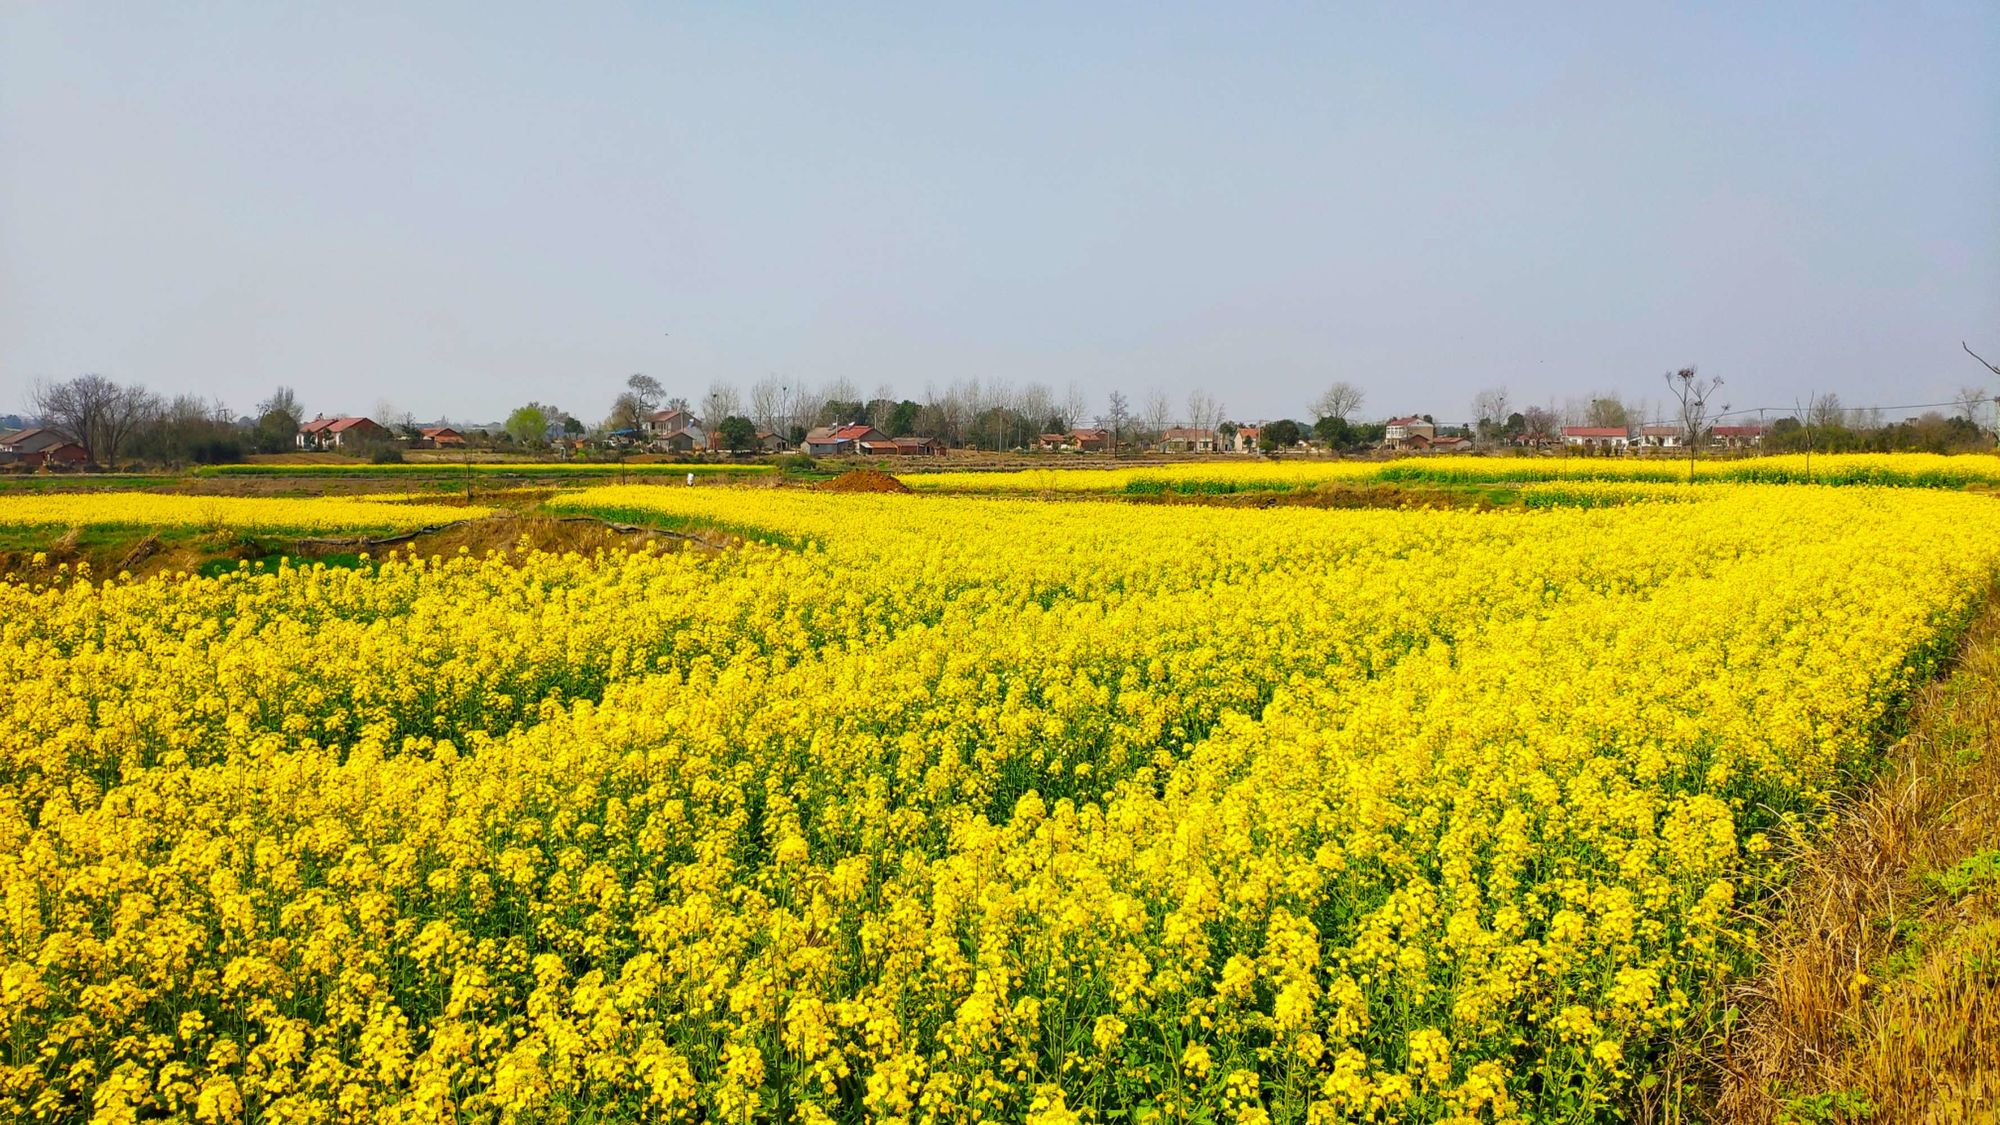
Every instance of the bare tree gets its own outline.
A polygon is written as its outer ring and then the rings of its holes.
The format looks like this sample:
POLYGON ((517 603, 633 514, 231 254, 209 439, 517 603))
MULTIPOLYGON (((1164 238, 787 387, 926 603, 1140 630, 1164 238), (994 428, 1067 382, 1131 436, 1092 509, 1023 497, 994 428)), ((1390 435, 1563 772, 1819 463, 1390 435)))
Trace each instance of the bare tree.
POLYGON ((861 392, 852 381, 844 377, 838 377, 828 383, 819 393, 819 409, 814 412, 820 425, 828 425, 858 422, 861 418, 845 416, 845 412, 855 403, 862 401, 861 392), (836 418, 825 412, 836 405, 844 415, 836 418))
POLYGON ((1087 408, 1087 400, 1083 391, 1076 383, 1072 382, 1067 386, 1060 409, 1063 430, 1068 431, 1079 426, 1084 420, 1087 408))
POLYGON ((1963 415, 1976 429, 1981 427, 1981 419, 1986 405, 1991 399, 1989 392, 1978 386, 1968 385, 1960 387, 1954 396, 1954 400, 1963 415))
POLYGON ((1688 484, 1693 485, 1696 453, 1703 434, 1707 433, 1710 423, 1710 397, 1723 385, 1720 377, 1699 378, 1693 365, 1664 375, 1670 393, 1678 403, 1678 419, 1688 457, 1688 484))
POLYGON ((1031 443, 1036 435, 1048 428, 1055 419, 1058 412, 1054 397, 1048 387, 1040 383, 1031 382, 1022 388, 1017 396, 1016 409, 1033 431, 1029 437, 1031 443))
POLYGON ((1360 388, 1346 381, 1336 381, 1309 405, 1316 419, 1321 418, 1333 418, 1345 421, 1349 415, 1361 407, 1365 396, 1360 388))
POLYGON ((886 383, 879 383, 872 396, 866 403, 867 423, 880 430, 889 431, 897 402, 895 387, 886 383))
POLYGON ((1510 395, 1505 386, 1486 389, 1478 393, 1473 400, 1474 420, 1480 436, 1489 438, 1504 431, 1509 413, 1510 395))
POLYGON ((1113 390, 1108 395, 1106 413, 1097 417, 1097 427, 1108 431, 1107 448, 1111 456, 1115 459, 1123 434, 1131 427, 1132 417, 1126 397, 1121 391, 1113 390))
POLYGON ((1529 406, 1522 411, 1523 419, 1523 439, 1537 445, 1545 444, 1555 439, 1561 419, 1552 406, 1529 406))
POLYGON ((1977 353, 1972 351, 1966 343, 1962 340, 1961 345, 1968 355, 1980 363, 1995 375, 2000 375, 2000 367, 1985 359, 1977 353))
POLYGON ((1150 440, 1158 440, 1159 436, 1168 426, 1172 419, 1172 404, 1164 390, 1154 389, 1148 395, 1142 418, 1145 429, 1149 432, 1150 440))
POLYGON ((703 399, 703 404, 706 415, 706 424, 711 428, 717 425, 723 418, 740 414, 742 408, 740 395, 734 385, 719 380, 711 383, 703 399))
POLYGON ((138 385, 124 387, 98 374, 87 374, 67 381, 35 385, 33 403, 44 424, 83 448, 87 461, 115 467, 120 449, 157 409, 157 399, 138 385))
POLYGON ((750 416, 759 428, 775 433, 784 433, 785 438, 789 441, 789 424, 785 414, 785 402, 786 392, 784 386, 774 375, 758 381, 751 386, 749 394, 750 416))
MULTIPOLYGON (((1795 409, 1803 421, 1803 430, 1805 438, 1805 476, 1808 484, 1812 481, 1811 459, 1814 446, 1814 432, 1823 411, 1823 399, 1809 391, 1807 400, 1802 408, 1795 398, 1795 409)), ((1837 397, 1828 395, 1833 398, 1836 414, 1838 410, 1837 397)))
POLYGON ((1189 425, 1198 430, 1208 431, 1216 449, 1220 449, 1220 438, 1216 432, 1224 420, 1226 409, 1221 401, 1200 388, 1189 393, 1187 404, 1189 425))
POLYGON ((1807 405, 1810 412, 1809 423, 1823 430, 1841 427, 1845 423, 1846 412, 1837 394, 1830 392, 1822 395, 1810 397, 1807 405))
POLYGON ((303 409, 294 391, 287 386, 278 386, 270 397, 259 403, 256 408, 256 416, 261 421, 274 415, 273 422, 284 421, 290 431, 295 431, 303 419, 303 409))
POLYGON ((656 410, 665 396, 664 389, 657 379, 643 373, 633 373, 626 381, 627 391, 634 396, 641 415, 649 414, 656 410))
POLYGON ((790 405, 791 425, 793 430, 810 429, 822 424, 821 416, 825 411, 828 400, 823 393, 803 384, 792 387, 790 394, 790 405))

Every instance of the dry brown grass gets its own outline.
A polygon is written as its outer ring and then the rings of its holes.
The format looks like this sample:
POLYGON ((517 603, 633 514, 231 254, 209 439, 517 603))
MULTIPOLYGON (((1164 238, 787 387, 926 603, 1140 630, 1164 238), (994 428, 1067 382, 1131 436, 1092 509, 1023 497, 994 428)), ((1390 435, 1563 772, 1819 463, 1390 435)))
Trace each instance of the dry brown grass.
POLYGON ((1761 970, 1734 999, 1742 1018, 1708 1050, 1718 1081, 1703 1118, 1748 1123, 1869 1121, 1927 1123, 2000 1121, 2000 819, 2000 601, 1974 623, 1953 674, 1924 690, 1913 709, 1910 733, 1888 751, 1882 774, 1836 812, 1829 827, 1799 848, 1796 877, 1777 901, 1761 970))
POLYGON ((505 514, 491 518, 467 521, 394 544, 394 549, 405 555, 425 557, 455 555, 461 550, 479 556, 495 551, 514 553, 536 551, 590 555, 600 550, 636 550, 650 543, 659 549, 718 546, 726 542, 726 536, 695 536, 612 524, 590 517, 513 516, 505 514))

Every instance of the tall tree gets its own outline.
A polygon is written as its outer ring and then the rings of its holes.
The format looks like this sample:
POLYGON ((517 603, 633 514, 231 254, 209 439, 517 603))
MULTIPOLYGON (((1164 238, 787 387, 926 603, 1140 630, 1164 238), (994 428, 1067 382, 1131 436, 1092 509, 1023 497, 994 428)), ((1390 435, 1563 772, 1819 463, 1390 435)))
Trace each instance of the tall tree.
POLYGON ((1172 420, 1172 404, 1166 393, 1158 388, 1149 392, 1143 414, 1143 424, 1149 435, 1149 440, 1157 440, 1162 431, 1168 427, 1172 420))
POLYGON ((784 434, 789 430, 789 419, 786 409, 787 388, 778 378, 771 376, 753 383, 750 390, 750 415, 757 426, 770 432, 784 434))
POLYGON ((83 448, 87 461, 114 467, 122 449, 140 427, 157 411, 158 399, 139 385, 122 386, 98 374, 86 374, 67 381, 35 385, 33 403, 44 424, 83 448))
POLYGON ((1114 390, 1108 394, 1106 412, 1097 418, 1097 427, 1108 431, 1107 452, 1115 459, 1122 439, 1132 424, 1132 416, 1126 396, 1120 391, 1114 390))
POLYGON ((712 424, 726 417, 742 413, 741 395, 733 384, 718 380, 711 383, 702 401, 704 415, 712 424))
POLYGON ((1072 381, 1066 388, 1060 410, 1061 424, 1059 429, 1066 432, 1080 426, 1085 419, 1088 403, 1082 388, 1072 381))
POLYGON ((505 430, 516 443, 524 446, 537 445, 545 440, 549 417, 539 404, 531 403, 514 410, 505 422, 505 430))
POLYGON ((1664 375, 1670 393, 1678 403, 1678 421, 1688 458, 1688 484, 1693 485, 1696 453, 1711 423, 1710 397, 1723 385, 1720 377, 1699 378, 1693 365, 1664 375))
POLYGON ((303 408, 292 388, 281 385, 274 390, 271 396, 259 403, 256 408, 257 417, 261 420, 275 414, 290 421, 290 429, 295 430, 303 420, 303 408))
POLYGON ((1260 429, 1259 444, 1261 451, 1273 452, 1294 447, 1302 439, 1302 429, 1295 420, 1281 419, 1264 424, 1260 429))
POLYGON ((1473 399, 1474 420, 1480 437, 1492 439, 1504 434, 1509 412, 1510 395, 1507 389, 1502 386, 1480 391, 1473 399))
POLYGON ((1981 427, 1981 420, 1984 416, 1987 404, 1994 400, 1989 391, 1976 385, 1966 385, 1959 388, 1954 398, 1962 416, 1976 428, 1981 427))
POLYGON ((1336 418, 1344 421, 1362 405, 1365 395, 1360 388, 1346 381, 1336 381, 1312 403, 1310 407, 1316 418, 1336 418))
POLYGON ((651 410, 639 393, 628 390, 620 393, 615 399, 611 411, 604 424, 606 429, 613 432, 638 430, 651 410))
POLYGON ((754 447, 756 440, 756 425, 749 419, 739 415, 729 415, 721 419, 716 426, 716 437, 723 447, 733 452, 748 450, 754 447))
POLYGON ((634 396, 639 405, 640 415, 648 414, 658 409, 660 403, 665 397, 664 389, 657 379, 643 373, 633 373, 626 381, 627 392, 634 396))
POLYGON ((1591 399, 1585 410, 1585 425, 1597 427, 1624 427, 1630 425, 1630 413, 1624 402, 1614 395, 1599 395, 1591 399))
POLYGON ((1524 440, 1536 445, 1542 445, 1556 439, 1561 418, 1551 406, 1530 406, 1521 411, 1522 421, 1521 434, 1524 440))
POLYGON ((1208 431, 1213 436, 1224 419, 1226 408, 1221 401, 1204 390, 1198 388, 1189 394, 1187 405, 1189 425, 1198 430, 1208 431))
POLYGON ((290 449, 295 445, 300 425, 303 421, 303 408, 293 390, 285 386, 278 386, 270 397, 257 404, 253 442, 257 450, 268 453, 282 452, 290 449))

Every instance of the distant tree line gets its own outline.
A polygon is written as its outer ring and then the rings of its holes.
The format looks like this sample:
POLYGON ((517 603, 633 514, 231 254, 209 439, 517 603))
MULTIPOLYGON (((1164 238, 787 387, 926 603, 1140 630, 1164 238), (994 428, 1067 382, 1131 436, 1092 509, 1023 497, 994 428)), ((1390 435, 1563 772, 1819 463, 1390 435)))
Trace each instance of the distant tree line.
MULTIPOLYGON (((971 379, 926 389, 920 398, 903 397, 884 384, 869 395, 845 378, 818 385, 774 375, 750 385, 746 395, 726 381, 712 382, 698 399, 671 393, 658 379, 640 372, 623 380, 604 419, 595 428, 556 406, 534 401, 516 409, 492 432, 467 431, 469 445, 542 450, 560 439, 606 439, 606 444, 635 441, 663 411, 680 410, 704 419, 711 444, 734 451, 756 450, 767 432, 796 445, 816 426, 867 424, 891 437, 930 436, 954 448, 995 451, 1036 448, 1043 435, 1068 435, 1083 428, 1106 431, 1110 453, 1150 447, 1172 427, 1186 427, 1230 449, 1250 427, 1230 417, 1222 399, 1198 388, 1178 403, 1157 389, 1137 403, 1115 388, 1096 414, 1076 384, 1059 393, 1044 384, 971 379)), ((221 402, 188 395, 165 397, 95 374, 35 385, 32 403, 36 421, 79 445, 91 465, 113 467, 133 461, 169 466, 212 464, 295 449, 306 412, 294 390, 280 386, 248 415, 233 417, 221 402)), ((1993 447, 1991 390, 1971 385, 1959 390, 1956 407, 1889 421, 1877 411, 1846 410, 1834 395, 1815 396, 1797 410, 1768 419, 1762 448, 1773 451, 1955 451, 1993 447)), ((1543 405, 1516 405, 1506 387, 1490 387, 1474 396, 1470 422, 1435 425, 1436 435, 1461 434, 1483 446, 1560 444, 1563 426, 1633 427, 1650 421, 1684 425, 1697 412, 1703 425, 1760 420, 1701 400, 1693 413, 1681 393, 1719 380, 1697 380, 1689 368, 1668 375, 1669 401, 1661 404, 1606 390, 1543 405)), ((1255 448, 1274 454, 1309 443, 1333 452, 1364 452, 1385 440, 1385 423, 1359 416, 1367 396, 1352 382, 1336 381, 1306 404, 1302 417, 1267 420, 1255 426, 1255 448)), ((380 460, 396 459, 420 431, 409 414, 380 401, 368 415, 397 440, 342 450, 380 460)))

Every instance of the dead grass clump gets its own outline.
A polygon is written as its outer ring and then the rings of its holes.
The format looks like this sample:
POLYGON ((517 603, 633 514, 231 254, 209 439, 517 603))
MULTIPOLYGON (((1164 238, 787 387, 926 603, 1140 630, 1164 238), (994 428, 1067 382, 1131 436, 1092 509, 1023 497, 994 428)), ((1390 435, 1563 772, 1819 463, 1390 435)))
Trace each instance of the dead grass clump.
POLYGON ((117 569, 122 572, 129 572, 160 551, 162 542, 157 534, 148 534, 135 545, 119 561, 117 569))
POLYGON ((1954 674, 1924 690, 1915 705, 1910 734, 1890 749, 1882 775, 1836 814, 1831 828, 1797 855, 1799 875, 1782 894, 1760 974, 1742 986, 1737 1002, 1743 1017, 1720 1044, 1713 1119, 1742 1122, 2000 1122, 2000 609, 1989 607, 1975 624, 1954 674))
POLYGON ((855 469, 843 473, 816 486, 821 491, 849 493, 909 493, 914 491, 892 475, 875 469, 855 469))
MULTIPOLYGON (((395 544, 392 549, 417 557, 452 556, 462 551, 479 556, 496 551, 594 554, 598 550, 638 549, 650 542, 660 548, 676 548, 689 542, 688 536, 666 534, 652 529, 622 527, 591 518, 561 518, 544 516, 498 517, 463 522, 395 544)), ((328 554, 354 548, 329 548, 328 554)))

